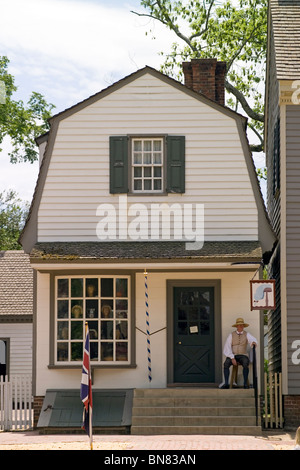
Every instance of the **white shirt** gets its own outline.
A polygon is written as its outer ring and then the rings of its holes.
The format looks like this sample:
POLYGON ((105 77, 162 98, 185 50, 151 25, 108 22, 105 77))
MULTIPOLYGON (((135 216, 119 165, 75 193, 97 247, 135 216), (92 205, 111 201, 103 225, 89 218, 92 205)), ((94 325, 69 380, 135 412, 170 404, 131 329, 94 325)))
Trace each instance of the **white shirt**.
MULTIPOLYGON (((228 336, 224 346, 223 354, 227 357, 231 358, 232 360, 234 357, 234 355, 232 351, 232 334, 231 332, 229 336, 228 336)), ((246 334, 247 336, 247 340, 249 344, 252 344, 253 342, 257 344, 257 342, 256 338, 249 333, 250 332, 243 331, 240 333, 237 330, 236 332, 237 334, 246 334)))

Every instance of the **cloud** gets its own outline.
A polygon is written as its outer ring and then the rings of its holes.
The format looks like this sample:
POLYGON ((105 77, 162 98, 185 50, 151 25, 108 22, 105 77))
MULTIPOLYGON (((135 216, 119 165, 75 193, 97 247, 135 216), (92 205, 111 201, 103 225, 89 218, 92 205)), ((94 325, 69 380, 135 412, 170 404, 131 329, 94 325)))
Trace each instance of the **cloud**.
POLYGON ((167 50, 175 39, 172 33, 158 23, 155 25, 158 41, 153 41, 145 35, 150 19, 140 18, 130 12, 131 5, 120 2, 99 2, 67 0, 11 0, 0 0, 0 45, 3 53, 9 56, 18 84, 26 78, 26 93, 30 94, 30 88, 45 94, 54 104, 63 103, 62 98, 65 97, 65 108, 100 90, 115 81, 138 69, 148 65, 158 68, 162 61, 158 54, 162 49, 167 50), (83 90, 81 83, 88 87, 83 90))

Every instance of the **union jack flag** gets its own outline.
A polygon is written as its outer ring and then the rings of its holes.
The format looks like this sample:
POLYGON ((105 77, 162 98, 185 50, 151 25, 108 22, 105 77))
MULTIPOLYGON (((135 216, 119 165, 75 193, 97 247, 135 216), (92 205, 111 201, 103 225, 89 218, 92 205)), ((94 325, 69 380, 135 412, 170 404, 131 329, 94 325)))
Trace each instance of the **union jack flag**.
POLYGON ((92 385, 91 381, 90 360, 90 342, 88 325, 86 323, 86 337, 84 350, 83 357, 83 362, 81 383, 80 396, 84 406, 83 413, 83 422, 82 427, 91 438, 92 431, 91 427, 92 417, 92 385))

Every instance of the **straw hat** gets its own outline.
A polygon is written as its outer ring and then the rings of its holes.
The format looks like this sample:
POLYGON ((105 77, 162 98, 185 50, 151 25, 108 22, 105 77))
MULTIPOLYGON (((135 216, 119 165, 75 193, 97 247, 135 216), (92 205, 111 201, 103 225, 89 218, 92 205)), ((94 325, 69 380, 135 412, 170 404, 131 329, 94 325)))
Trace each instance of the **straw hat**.
POLYGON ((231 326, 233 327, 237 327, 239 325, 244 325, 242 326, 247 327, 250 325, 246 323, 245 323, 243 319, 244 318, 237 318, 236 321, 236 323, 231 326))

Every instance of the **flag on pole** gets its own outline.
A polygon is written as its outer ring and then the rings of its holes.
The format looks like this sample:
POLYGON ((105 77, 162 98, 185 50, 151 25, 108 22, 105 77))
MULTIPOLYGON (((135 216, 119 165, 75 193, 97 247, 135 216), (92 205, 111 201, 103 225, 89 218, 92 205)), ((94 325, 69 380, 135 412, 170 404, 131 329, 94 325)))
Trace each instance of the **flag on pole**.
POLYGON ((80 396, 84 406, 83 411, 83 422, 82 427, 90 437, 90 445, 92 450, 92 385, 91 381, 90 358, 90 345, 89 330, 87 322, 86 325, 86 334, 84 350, 83 355, 83 359, 82 374, 81 383, 80 396))

